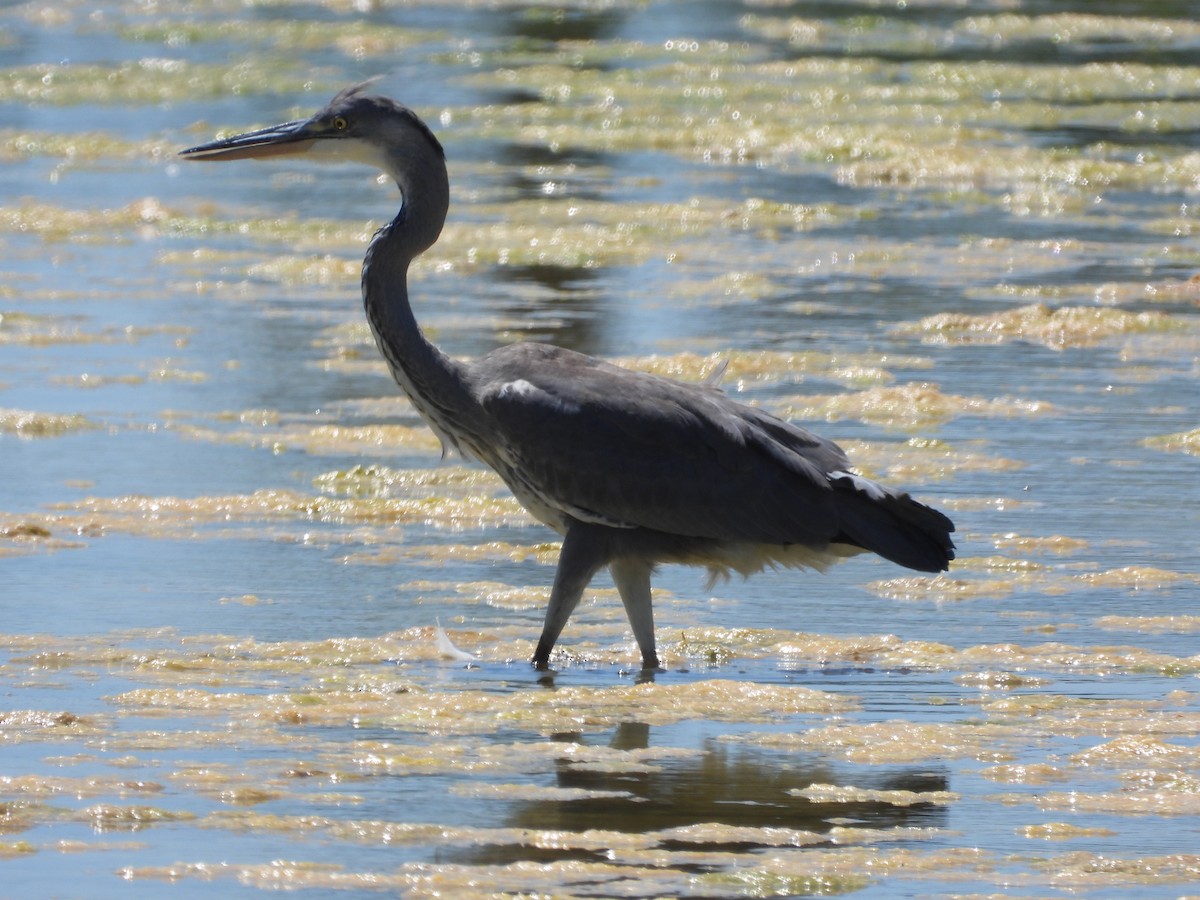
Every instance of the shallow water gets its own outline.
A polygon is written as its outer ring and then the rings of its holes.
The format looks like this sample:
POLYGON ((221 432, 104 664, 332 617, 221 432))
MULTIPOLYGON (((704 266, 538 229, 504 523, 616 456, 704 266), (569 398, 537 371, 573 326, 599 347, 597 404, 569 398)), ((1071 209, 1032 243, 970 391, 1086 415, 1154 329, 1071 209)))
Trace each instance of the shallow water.
POLYGON ((1200 31, 1186 2, 1087 5, 1047 2, 713 3, 453 4, 12 4, 0 14, 0 482, 1 652, 0 874, 20 896, 252 895, 269 889, 414 896, 1177 896, 1200 893, 1200 566, 1197 562, 1200 338, 1200 31), (553 571, 554 545, 485 470, 447 460, 389 380, 361 320, 357 268, 372 230, 395 212, 395 190, 361 169, 288 163, 193 166, 173 154, 216 134, 306 115, 344 85, 382 72, 381 84, 435 126, 450 156, 454 206, 442 241, 412 272, 417 315, 448 352, 469 357, 515 339, 545 340, 685 378, 701 379, 726 359, 725 389, 835 436, 862 468, 948 510, 958 523, 959 562, 936 580, 858 557, 822 576, 786 571, 706 588, 700 572, 668 567, 655 580, 662 674, 644 682, 615 591, 600 579, 566 628, 551 677, 527 667, 553 571))

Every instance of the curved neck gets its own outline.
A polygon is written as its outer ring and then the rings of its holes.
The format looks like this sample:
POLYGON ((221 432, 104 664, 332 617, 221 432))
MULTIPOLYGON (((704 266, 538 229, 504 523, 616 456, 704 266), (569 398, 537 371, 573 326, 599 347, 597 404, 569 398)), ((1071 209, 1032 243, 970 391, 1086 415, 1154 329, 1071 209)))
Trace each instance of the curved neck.
POLYGON ((441 439, 444 452, 451 447, 465 455, 474 453, 470 436, 479 409, 469 391, 465 369, 428 341, 417 323, 408 298, 407 273, 410 262, 437 241, 448 207, 448 183, 444 163, 438 158, 435 165, 411 166, 411 161, 397 160, 392 173, 417 171, 423 176, 418 180, 396 176, 405 202, 393 221, 376 232, 365 257, 362 272, 362 290, 366 317, 378 346, 393 375, 420 415, 441 439))

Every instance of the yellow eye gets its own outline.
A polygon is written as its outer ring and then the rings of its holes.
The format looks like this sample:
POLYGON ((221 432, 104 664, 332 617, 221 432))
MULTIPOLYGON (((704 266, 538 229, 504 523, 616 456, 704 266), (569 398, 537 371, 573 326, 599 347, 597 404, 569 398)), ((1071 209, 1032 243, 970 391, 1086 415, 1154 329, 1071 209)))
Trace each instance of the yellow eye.
POLYGON ((331 121, 333 126, 336 131, 344 131, 349 127, 349 123, 344 117, 338 116, 331 121))

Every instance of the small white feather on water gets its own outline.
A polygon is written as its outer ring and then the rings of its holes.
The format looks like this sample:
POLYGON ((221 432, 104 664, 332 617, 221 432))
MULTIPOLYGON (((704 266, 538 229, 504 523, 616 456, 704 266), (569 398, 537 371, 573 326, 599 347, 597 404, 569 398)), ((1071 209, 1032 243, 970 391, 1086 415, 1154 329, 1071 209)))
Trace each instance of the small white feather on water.
POLYGON ((440 624, 440 620, 436 623, 435 634, 436 649, 441 658, 462 661, 476 661, 476 657, 471 654, 456 647, 440 624))

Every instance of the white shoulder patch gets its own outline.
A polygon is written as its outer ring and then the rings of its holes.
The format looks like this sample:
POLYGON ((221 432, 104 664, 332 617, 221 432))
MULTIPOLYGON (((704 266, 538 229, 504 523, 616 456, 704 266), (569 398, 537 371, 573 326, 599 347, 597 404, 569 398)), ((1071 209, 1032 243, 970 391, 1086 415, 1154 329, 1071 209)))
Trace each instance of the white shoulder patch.
POLYGON ((533 396, 542 392, 529 382, 523 379, 518 379, 514 381, 505 383, 496 390, 496 396, 504 398, 533 396))
POLYGON ((555 413, 568 414, 577 414, 581 408, 576 404, 565 400, 536 386, 524 379, 518 379, 502 384, 495 392, 496 397, 503 400, 528 399, 549 406, 555 413))

